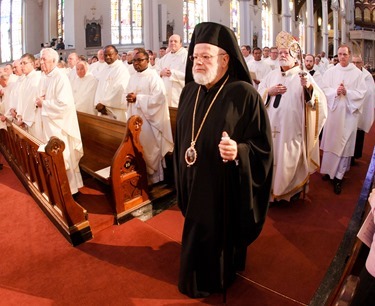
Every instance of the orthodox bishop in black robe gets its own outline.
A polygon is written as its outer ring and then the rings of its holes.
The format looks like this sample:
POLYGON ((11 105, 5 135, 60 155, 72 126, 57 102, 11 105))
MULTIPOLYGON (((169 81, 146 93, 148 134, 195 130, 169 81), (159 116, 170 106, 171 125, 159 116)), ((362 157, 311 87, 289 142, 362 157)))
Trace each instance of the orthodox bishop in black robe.
POLYGON ((179 286, 181 292, 191 297, 203 297, 223 290, 234 280, 236 271, 244 270, 247 246, 257 238, 265 221, 272 179, 273 159, 271 131, 267 114, 261 98, 252 85, 248 70, 233 32, 229 28, 215 23, 206 22, 197 25, 193 34, 189 50, 189 59, 186 69, 186 85, 181 93, 178 111, 175 141, 174 164, 178 205, 185 218, 183 233, 179 286), (214 62, 218 62, 222 75, 208 85, 193 81, 193 74, 199 70, 206 71, 214 62), (220 52, 216 54, 202 52, 201 46, 210 48, 212 45, 220 52), (232 156, 225 153, 225 148, 232 149, 234 145, 236 154, 232 156))

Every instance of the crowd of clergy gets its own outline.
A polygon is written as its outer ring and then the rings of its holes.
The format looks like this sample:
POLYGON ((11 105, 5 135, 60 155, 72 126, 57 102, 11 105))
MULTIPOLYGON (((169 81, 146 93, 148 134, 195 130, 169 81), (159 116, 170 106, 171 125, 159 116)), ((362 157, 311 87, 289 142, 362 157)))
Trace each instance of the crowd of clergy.
MULTIPOLYGON (((140 48, 119 53, 115 46, 110 45, 98 50, 97 54, 88 58, 72 52, 64 62, 57 51, 51 48, 43 48, 38 56, 27 53, 12 63, 0 67, 0 93, 1 97, 0 112, 0 128, 6 128, 5 119, 9 119, 44 143, 52 136, 58 136, 68 144, 64 156, 72 194, 76 193, 83 185, 79 170, 79 160, 83 153, 76 111, 127 122, 131 115, 139 115, 144 120, 140 142, 144 148, 149 183, 153 184, 163 180, 164 156, 169 152, 173 152, 173 141, 168 107, 178 107, 180 95, 185 83, 185 72, 188 55, 179 35, 174 34, 169 39, 168 47, 162 47, 156 52, 140 48)), ((352 54, 349 46, 340 46, 332 60, 327 58, 325 52, 318 54, 298 54, 294 52, 296 42, 290 33, 280 32, 276 40, 276 46, 260 48, 243 45, 241 50, 255 88, 263 99, 269 118, 272 130, 274 150, 274 172, 270 202, 293 201, 308 192, 309 176, 319 170, 323 179, 332 183, 334 193, 341 194, 344 175, 361 155, 364 137, 370 130, 374 119, 375 93, 374 78, 366 68, 360 55, 352 54)))

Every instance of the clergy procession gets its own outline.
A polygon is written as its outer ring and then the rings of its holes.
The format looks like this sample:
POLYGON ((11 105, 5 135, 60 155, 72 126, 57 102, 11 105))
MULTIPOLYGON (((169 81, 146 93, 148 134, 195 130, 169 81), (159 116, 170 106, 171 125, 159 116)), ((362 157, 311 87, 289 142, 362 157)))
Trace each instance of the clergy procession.
MULTIPOLYGON (((137 48, 121 54, 111 45, 97 51, 97 55, 87 58, 74 52, 70 53, 66 64, 53 49, 42 49, 40 55, 25 54, 19 59, 0 68, 2 120, 8 117, 36 138, 46 142, 51 135, 66 137, 73 134, 76 144, 65 153, 67 170, 75 174, 70 175, 72 194, 76 193, 82 185, 79 175, 79 159, 84 153, 80 147, 80 138, 75 116, 71 109, 126 122, 129 117, 135 114, 140 115, 145 123, 142 138, 150 185, 163 180, 164 155, 174 150, 168 107, 178 107, 181 93, 186 83, 185 75, 190 59, 179 35, 174 34, 169 37, 168 47, 162 47, 158 52, 137 48), (61 125, 57 130, 50 129, 51 123, 61 125), (51 64, 47 64, 42 54, 48 54, 51 64), (59 85, 49 81, 59 75, 59 85), (41 66, 36 65, 40 60, 41 66)), ((276 46, 260 48, 242 44, 240 50, 253 85, 263 99, 271 125, 274 153, 274 167, 270 202, 293 201, 308 192, 309 176, 319 170, 324 180, 332 182, 334 193, 341 194, 344 175, 361 155, 361 148, 365 134, 369 132, 374 119, 374 80, 369 71, 365 69, 361 55, 353 54, 348 46, 340 46, 335 56, 329 61, 324 52, 314 55, 295 52, 298 43, 291 34, 283 31, 276 36, 276 46), (323 153, 320 161, 320 149, 323 153)))
POLYGON ((321 175, 321 184, 331 184, 333 193, 339 195, 347 183, 345 175, 361 156, 364 139, 374 123, 375 85, 373 76, 366 69, 360 54, 352 54, 349 45, 339 45, 336 60, 328 59, 325 54, 304 54, 297 40, 287 31, 277 33, 275 46, 260 47, 239 44, 232 30, 220 24, 205 21, 196 26, 189 45, 185 47, 179 34, 170 35, 168 45, 155 51, 138 48, 120 53, 114 44, 98 49, 96 56, 86 57, 71 51, 65 62, 54 48, 44 48, 36 55, 26 53, 12 64, 0 68, 1 101, 0 108, 0 128, 6 128, 5 122, 8 118, 44 144, 54 135, 65 142, 64 160, 72 195, 77 194, 84 184, 80 171, 79 162, 84 153, 76 111, 125 122, 133 115, 139 115, 143 121, 140 137, 147 169, 147 179, 150 186, 164 180, 165 156, 173 152, 173 170, 178 204, 185 219, 182 242, 181 269, 178 287, 181 292, 193 298, 205 297, 214 292, 221 292, 233 282, 236 272, 244 269, 247 246, 257 238, 262 228, 268 207, 293 202, 304 197, 309 190, 310 175, 321 175), (177 108, 176 131, 172 137, 170 107, 177 108), (201 212, 205 202, 205 214, 201 212))

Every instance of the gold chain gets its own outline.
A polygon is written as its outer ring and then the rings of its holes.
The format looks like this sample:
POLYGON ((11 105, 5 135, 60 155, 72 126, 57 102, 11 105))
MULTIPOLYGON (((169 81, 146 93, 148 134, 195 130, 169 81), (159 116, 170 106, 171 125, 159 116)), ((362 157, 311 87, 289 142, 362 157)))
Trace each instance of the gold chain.
POLYGON ((221 86, 213 99, 210 104, 201 123, 195 138, 194 137, 195 118, 196 114, 196 110, 199 96, 200 92, 202 86, 199 87, 196 98, 194 108, 193 114, 192 131, 192 140, 191 145, 194 147, 195 144, 201 131, 209 112, 217 98, 217 97, 223 88, 227 81, 228 81, 229 75, 227 77, 221 86))

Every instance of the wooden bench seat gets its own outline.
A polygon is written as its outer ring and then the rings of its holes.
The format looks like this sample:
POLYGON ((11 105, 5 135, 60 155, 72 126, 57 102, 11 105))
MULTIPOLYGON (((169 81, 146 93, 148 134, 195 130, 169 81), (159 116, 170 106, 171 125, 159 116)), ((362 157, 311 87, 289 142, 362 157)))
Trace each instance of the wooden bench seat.
POLYGON ((109 176, 105 177, 97 173, 97 171, 107 168, 111 166, 113 157, 123 140, 126 129, 126 122, 117 121, 103 117, 96 116, 84 113, 77 112, 82 141, 84 148, 84 155, 80 161, 80 166, 82 170, 106 184, 109 184, 109 176))
POLYGON ((143 150, 139 140, 139 135, 141 131, 142 119, 138 116, 133 116, 129 119, 128 124, 118 121, 98 116, 77 112, 83 146, 84 154, 80 161, 80 166, 82 170, 111 187, 111 204, 116 223, 123 223, 126 219, 126 215, 137 209, 150 203, 148 193, 146 166, 143 156, 143 150))

